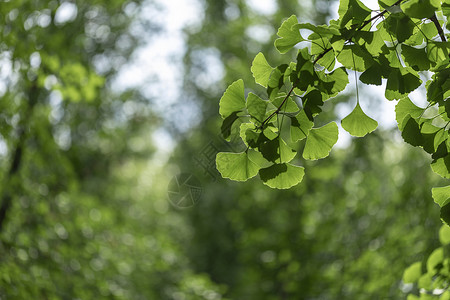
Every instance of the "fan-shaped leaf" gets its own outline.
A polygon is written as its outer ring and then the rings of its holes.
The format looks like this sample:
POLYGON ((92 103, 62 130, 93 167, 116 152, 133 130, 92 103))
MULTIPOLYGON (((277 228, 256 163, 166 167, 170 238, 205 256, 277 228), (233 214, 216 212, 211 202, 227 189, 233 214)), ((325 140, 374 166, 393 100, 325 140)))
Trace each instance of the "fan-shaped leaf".
POLYGON ((348 116, 344 118, 341 122, 342 127, 353 136, 362 137, 376 129, 378 125, 377 121, 374 120, 365 114, 358 103, 354 109, 348 116))
POLYGON ((255 80, 255 82, 265 87, 267 87, 268 82, 270 77, 270 75, 274 68, 271 67, 266 60, 266 59, 263 53, 259 52, 255 57, 252 63, 251 71, 255 80))
POLYGON ((219 113, 224 119, 236 112, 240 111, 245 108, 245 99, 244 84, 242 79, 239 79, 231 84, 227 89, 224 94, 220 100, 219 107, 219 113))
POLYGON ((420 277, 422 273, 421 270, 422 265, 421 262, 418 262, 414 263, 406 269, 405 270, 403 276, 403 282, 406 283, 413 283, 417 281, 420 277))
POLYGON ((310 160, 315 160, 323 158, 329 155, 329 153, 336 142, 337 142, 339 133, 337 124, 335 122, 331 122, 321 127, 317 128, 312 128, 306 140, 306 144, 303 153, 303 158, 310 160))
POLYGON ((303 40, 298 29, 292 27, 298 23, 297 16, 293 15, 286 19, 282 24, 278 30, 277 35, 281 38, 275 39, 275 46, 278 51, 283 54, 290 50, 295 45, 303 40))
POLYGON ((260 177, 263 182, 270 187, 280 189, 287 189, 291 187, 296 185, 302 181, 304 174, 304 168, 300 166, 296 166, 291 164, 283 163, 285 164, 275 164, 267 168, 262 169, 259 171, 260 177))
POLYGON ((257 175, 260 168, 256 163, 251 160, 246 152, 236 153, 221 152, 217 154, 216 161, 217 170, 221 173, 222 177, 237 181, 245 181, 257 175))

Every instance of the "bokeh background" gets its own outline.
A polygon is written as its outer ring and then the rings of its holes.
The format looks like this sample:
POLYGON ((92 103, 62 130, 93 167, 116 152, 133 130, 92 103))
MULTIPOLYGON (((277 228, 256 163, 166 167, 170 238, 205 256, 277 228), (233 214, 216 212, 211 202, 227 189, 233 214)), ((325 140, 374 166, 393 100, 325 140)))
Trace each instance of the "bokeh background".
MULTIPOLYGON (((328 158, 317 161, 302 161, 307 171, 303 183, 289 190, 272 190, 255 178, 241 184, 221 178, 213 165, 216 151, 239 150, 240 142, 225 143, 220 136, 219 100, 226 87, 238 78, 243 78, 249 91, 263 95, 253 82, 250 71, 251 61, 258 52, 264 52, 272 65, 289 61, 295 53, 280 56, 272 45, 282 20, 294 14, 303 22, 323 24, 336 16, 338 2, 329 0, 90 0, 0 0, 0 299, 403 299, 412 286, 401 282, 403 270, 413 262, 423 259, 438 245, 439 209, 431 200, 431 187, 439 184, 439 177, 432 173, 428 158, 418 149, 404 144, 396 129, 393 104, 383 99, 383 91, 360 87, 361 106, 380 123, 379 129, 366 137, 353 139, 341 131, 339 143, 328 158)), ((353 80, 344 94, 328 102, 317 123, 341 120, 355 102, 355 84, 353 80)), ((422 96, 419 91, 412 99, 419 104, 422 96)), ((376 10, 374 1, 363 1, 376 10)))

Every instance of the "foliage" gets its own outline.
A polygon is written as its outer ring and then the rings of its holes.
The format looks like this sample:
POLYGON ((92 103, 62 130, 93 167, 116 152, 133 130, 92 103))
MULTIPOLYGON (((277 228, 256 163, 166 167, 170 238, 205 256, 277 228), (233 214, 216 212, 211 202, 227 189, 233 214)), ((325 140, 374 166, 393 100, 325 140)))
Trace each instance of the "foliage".
MULTIPOLYGON (((359 81, 372 85, 380 85, 386 80, 385 98, 389 100, 398 100, 396 107, 396 119, 404 141, 423 150, 431 155, 433 171, 444 178, 450 178, 450 141, 449 137, 450 111, 450 47, 445 30, 449 29, 450 5, 449 1, 379 1, 381 12, 373 14, 360 0, 341 0, 339 7, 339 19, 330 21, 329 25, 316 26, 310 23, 299 23, 294 15, 285 20, 278 30, 274 45, 280 54, 286 54, 300 42, 296 60, 272 67, 262 53, 258 53, 253 61, 251 70, 255 81, 266 89, 267 96, 254 101, 255 97, 249 92, 246 100, 242 81, 237 81, 230 85, 220 100, 220 111, 226 110, 226 114, 221 114, 226 123, 241 120, 238 131, 247 148, 236 156, 229 155, 226 164, 220 159, 225 155, 220 153, 217 157, 217 170, 226 178, 242 181, 258 175, 263 183, 273 188, 284 189, 292 187, 302 181, 305 173, 303 167, 292 164, 300 147, 298 141, 305 140, 302 157, 308 160, 315 160, 327 157, 338 138, 337 124, 333 121, 322 126, 313 126, 325 103, 343 91, 348 83, 348 71, 360 72, 359 81), (425 72, 431 77, 424 83, 428 105, 424 108, 417 107, 407 96, 421 86, 425 72), (251 172, 244 172, 247 165, 237 162, 238 157, 247 160, 252 166, 251 172), (240 92, 235 94, 238 85, 240 92)), ((434 251, 428 260, 427 273, 420 278, 418 287, 426 291, 421 293, 420 300, 436 295, 446 299, 449 279, 447 261, 442 247, 434 251)), ((354 136, 362 137, 376 129, 378 123, 366 115, 360 105, 357 80, 356 84, 357 102, 353 111, 341 121, 342 127, 354 136)), ((441 219, 450 225, 450 195, 448 187, 433 188, 433 197, 441 209, 441 219)), ((415 264, 405 272, 405 281, 414 282, 419 279, 420 265, 415 264)), ((229 131, 224 138, 230 139, 229 131)))

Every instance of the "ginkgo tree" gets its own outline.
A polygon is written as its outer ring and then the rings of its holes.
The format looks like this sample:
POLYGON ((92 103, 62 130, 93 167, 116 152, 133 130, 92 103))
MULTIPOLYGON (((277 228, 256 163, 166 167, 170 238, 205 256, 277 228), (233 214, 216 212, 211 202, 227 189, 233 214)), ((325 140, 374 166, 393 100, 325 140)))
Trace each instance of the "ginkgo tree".
MULTIPOLYGON (((348 84, 350 75, 355 75, 357 102, 351 113, 340 121, 343 128, 355 137, 363 137, 377 128, 378 123, 367 115, 361 107, 358 92, 358 83, 381 86, 385 80, 385 99, 397 102, 395 110, 398 127, 405 142, 421 148, 432 156, 432 170, 444 178, 450 179, 450 44, 448 40, 450 27, 450 0, 379 0, 380 11, 373 11, 358 0, 340 0, 338 14, 340 18, 318 26, 308 23, 300 23, 295 15, 285 20, 278 30, 274 45, 281 55, 297 51, 296 59, 274 67, 266 59, 263 53, 258 53, 252 63, 251 69, 255 82, 266 89, 266 95, 261 97, 251 92, 246 93, 243 80, 234 81, 226 90, 220 101, 220 114, 223 120, 222 131, 224 138, 229 140, 232 134, 238 134, 247 147, 240 153, 221 152, 216 157, 217 168, 224 178, 239 181, 245 181, 258 175, 263 183, 273 188, 286 189, 299 184, 305 175, 305 167, 292 163, 299 153, 305 160, 317 160, 327 157, 338 139, 338 125, 333 121, 319 127, 315 126, 315 119, 322 111, 322 106, 343 91, 348 84), (418 107, 407 96, 418 88, 426 89, 427 107, 418 107)), ((405 271, 404 282, 418 282, 417 286, 424 291, 420 298, 435 295, 450 300, 450 293, 444 292, 450 283, 450 264, 444 251, 449 239, 450 230, 445 224, 440 234, 443 247, 436 250, 430 257, 426 268, 415 264, 405 271)), ((450 186, 433 188, 432 194, 435 201, 441 208, 441 218, 448 224, 450 220, 450 186)))

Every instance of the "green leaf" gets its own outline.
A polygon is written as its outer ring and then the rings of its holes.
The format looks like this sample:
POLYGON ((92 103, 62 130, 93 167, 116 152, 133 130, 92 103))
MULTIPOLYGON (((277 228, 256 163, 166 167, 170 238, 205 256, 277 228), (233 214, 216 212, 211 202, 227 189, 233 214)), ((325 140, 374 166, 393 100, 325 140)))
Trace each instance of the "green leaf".
POLYGON ((415 71, 410 68, 393 68, 388 78, 385 95, 388 100, 400 99, 420 86, 422 82, 419 76, 415 71))
POLYGON ((244 84, 242 79, 239 79, 231 84, 226 90, 224 94, 220 100, 219 107, 219 112, 223 119, 224 119, 231 115, 235 112, 238 112, 245 108, 245 99, 244 84))
POLYGON ((425 48, 415 48, 411 46, 405 45, 407 44, 403 44, 401 45, 402 51, 402 55, 403 59, 407 65, 417 71, 422 71, 429 70, 431 66, 430 62, 427 57, 427 52, 426 54, 425 48))
POLYGON ((329 153, 336 142, 337 142, 339 133, 337 124, 335 122, 331 122, 319 128, 313 128, 308 135, 303 153, 303 158, 310 160, 315 160, 323 158, 329 155, 329 153))
POLYGON ((439 269, 439 265, 442 264, 442 263, 444 259, 444 251, 442 247, 435 249, 430 255, 428 258, 427 263, 427 271, 433 273, 438 266, 439 269))
POLYGON ((447 41, 445 42, 429 41, 427 44, 427 49, 428 59, 433 62, 436 63, 445 60, 449 57, 450 42, 447 41))
POLYGON ((303 109, 310 120, 313 121, 315 115, 319 114, 322 111, 321 106, 324 104, 322 95, 318 90, 314 89, 309 92, 303 97, 302 98, 303 105, 303 109))
POLYGON ((259 171, 260 177, 264 184, 265 184, 272 188, 283 189, 287 189, 292 187, 296 185, 302 181, 304 174, 304 168, 300 166, 296 166, 291 164, 282 163, 284 164, 275 164, 267 168, 262 169, 259 171))
POLYGON ((342 127, 353 136, 362 137, 376 129, 378 125, 377 121, 374 120, 365 114, 358 103, 357 104, 353 111, 341 121, 342 127))
POLYGON ((340 21, 341 19, 340 27, 345 27, 346 25, 359 24, 363 23, 371 14, 371 10, 358 0, 341 0, 338 11, 340 21))
POLYGON ((248 147, 255 148, 258 146, 259 142, 263 142, 260 140, 266 140, 264 135, 261 135, 261 133, 256 131, 256 127, 255 124, 251 123, 242 123, 240 126, 240 136, 243 141, 248 147))
POLYGON ((401 3, 401 8, 405 14, 412 18, 416 18, 420 19, 425 18, 429 18, 433 16, 436 10, 438 10, 439 6, 438 1, 428 0, 410 0, 401 3))
POLYGON ((360 78, 360 81, 366 84, 377 85, 381 85, 382 83, 382 74, 381 76, 382 69, 379 63, 378 64, 377 62, 372 65, 360 75, 359 80, 360 78))
MULTIPOLYGON (((445 245, 450 244, 450 227, 447 225, 442 225, 439 231, 439 239, 442 245, 445 245)), ((449 198, 450 196, 450 189, 449 191, 449 198)))
POLYGON ((402 43, 408 39, 413 33, 415 26, 411 19, 403 13, 395 13, 388 16, 383 23, 387 32, 391 34, 393 37, 397 39, 399 43, 402 43))
POLYGON ((406 283, 413 283, 417 281, 420 277, 422 272, 421 273, 421 268, 422 266, 421 262, 417 262, 415 263, 414 263, 406 269, 405 270, 403 276, 403 282, 406 283))
POLYGON ((275 46, 278 51, 283 54, 288 51, 298 43, 304 40, 301 36, 299 30, 294 27, 294 25, 298 24, 297 16, 293 15, 286 19, 282 24, 278 30, 277 35, 281 38, 275 39, 275 46))
POLYGON ((230 139, 232 128, 233 125, 236 120, 240 118, 237 116, 237 112, 233 112, 233 113, 225 118, 222 123, 221 128, 221 132, 225 140, 229 141, 230 139))
POLYGON ((310 121, 306 114, 304 110, 303 110, 296 116, 291 118, 291 122, 290 133, 292 142, 296 142, 301 140, 307 137, 310 131, 314 124, 312 121, 310 121))
POLYGON ((256 120, 260 123, 262 123, 264 119, 266 114, 266 109, 269 101, 265 101, 256 95, 250 92, 247 97, 247 101, 246 104, 247 110, 251 117, 256 120))
POLYGON ((263 87, 267 87, 268 82, 270 77, 270 75, 274 68, 271 67, 266 60, 266 59, 263 53, 259 52, 255 57, 252 63, 251 71, 255 80, 255 82, 263 86, 263 87))
POLYGON ((342 65, 348 69, 350 69, 362 72, 369 68, 374 62, 371 54, 365 49, 358 45, 355 44, 351 45, 345 45, 343 49, 336 58, 342 65))
POLYGON ((448 203, 441 208, 440 213, 440 218, 444 221, 447 226, 450 226, 450 203, 448 203))
POLYGON ((324 72, 318 72, 318 76, 320 80, 319 84, 316 87, 322 92, 326 94, 330 97, 336 96, 339 92, 343 91, 349 82, 348 75, 344 66, 336 69, 332 72, 328 74, 324 72))
POLYGON ((278 136, 278 137, 272 140, 267 141, 260 146, 259 149, 262 154, 264 158, 275 163, 286 163, 291 161, 296 155, 296 151, 287 145, 282 138, 278 136))
POLYGON ((435 160, 431 163, 431 167, 434 172, 444 178, 450 179, 450 155, 446 155, 446 156, 439 158, 435 160))
POLYGON ((448 186, 442 187, 438 187, 432 188, 432 195, 434 202, 438 204, 441 208, 450 202, 450 185, 448 186))
POLYGON ((217 170, 221 173, 222 177, 237 181, 245 181, 257 175, 260 168, 257 164, 250 160, 246 152, 238 153, 221 152, 217 154, 216 161, 217 170))
POLYGON ((403 130, 403 125, 402 123, 408 114, 415 119, 420 117, 423 113, 424 109, 417 106, 407 97, 405 97, 398 102, 395 108, 396 116, 396 120, 400 130, 403 130))
POLYGON ((401 134, 405 142, 406 142, 414 146, 419 146, 423 145, 423 137, 421 133, 419 125, 415 119, 411 117, 412 116, 408 114, 402 122, 403 129, 401 134))

